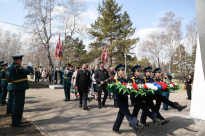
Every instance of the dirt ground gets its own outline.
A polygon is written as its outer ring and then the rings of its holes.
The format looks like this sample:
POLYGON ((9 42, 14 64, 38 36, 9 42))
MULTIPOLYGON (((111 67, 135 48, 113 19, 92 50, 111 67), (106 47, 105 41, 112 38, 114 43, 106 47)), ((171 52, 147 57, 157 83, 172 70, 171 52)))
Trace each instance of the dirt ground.
MULTIPOLYGON (((11 124, 11 115, 7 115, 6 112, 6 110, 7 106, 5 105, 0 105, 0 136, 27 136, 31 135, 38 136, 42 136, 42 134, 37 129, 31 122, 28 122, 24 117, 22 121, 25 126, 26 127, 12 127, 11 124)), ((32 88, 48 88, 48 85, 46 85, 29 81, 29 87, 32 88)))

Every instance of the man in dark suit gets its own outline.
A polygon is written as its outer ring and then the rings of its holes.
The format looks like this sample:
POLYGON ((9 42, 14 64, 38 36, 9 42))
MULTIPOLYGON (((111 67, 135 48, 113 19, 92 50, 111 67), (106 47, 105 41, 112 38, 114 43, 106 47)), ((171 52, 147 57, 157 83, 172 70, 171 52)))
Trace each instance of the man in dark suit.
POLYGON ((87 110, 88 109, 87 104, 88 92, 91 86, 91 83, 90 74, 88 70, 86 70, 86 66, 87 67, 85 63, 84 63, 82 67, 82 70, 78 71, 76 79, 76 90, 77 88, 80 96, 80 100, 79 107, 82 107, 82 98, 84 102, 84 110, 87 110))
POLYGON ((107 85, 109 77, 108 71, 104 68, 104 64, 105 63, 101 62, 98 64, 100 65, 98 69, 95 72, 94 79, 95 77, 96 83, 96 89, 98 92, 98 108, 100 109, 102 104, 103 107, 105 107, 105 102, 107 98, 108 94, 108 92, 106 88, 107 88, 107 85), (102 103, 101 102, 101 94, 103 90, 104 94, 104 97, 102 103))

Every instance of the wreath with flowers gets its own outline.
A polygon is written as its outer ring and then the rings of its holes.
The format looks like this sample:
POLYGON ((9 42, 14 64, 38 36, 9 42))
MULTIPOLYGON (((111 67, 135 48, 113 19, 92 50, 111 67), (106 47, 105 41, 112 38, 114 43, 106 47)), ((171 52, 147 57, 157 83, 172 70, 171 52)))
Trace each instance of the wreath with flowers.
POLYGON ((144 95, 154 94, 158 94, 163 92, 174 91, 181 89, 181 86, 179 84, 172 82, 158 82, 150 83, 140 84, 132 83, 128 83, 122 82, 124 83, 117 82, 119 83, 112 83, 107 86, 109 92, 119 95, 128 95, 130 94, 135 96, 136 98, 139 95, 143 96, 144 95))

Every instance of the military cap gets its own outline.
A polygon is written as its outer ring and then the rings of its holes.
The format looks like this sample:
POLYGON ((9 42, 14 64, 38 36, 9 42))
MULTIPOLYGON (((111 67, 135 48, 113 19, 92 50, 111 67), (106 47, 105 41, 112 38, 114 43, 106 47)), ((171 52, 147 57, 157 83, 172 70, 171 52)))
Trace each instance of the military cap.
POLYGON ((147 67, 142 70, 145 72, 151 72, 152 71, 152 67, 150 66, 147 67))
POLYGON ((157 72, 161 73, 161 68, 157 68, 151 73, 159 73, 157 72))
POLYGON ((2 61, 1 59, 0 63, 4 63, 3 59, 2 61))
POLYGON ((172 73, 171 75, 168 71, 166 72, 168 76, 172 77, 172 73))
POLYGON ((15 55, 17 56, 13 56, 12 55, 13 59, 18 59, 23 57, 25 55, 15 55))
POLYGON ((0 64, 0 66, 4 66, 9 64, 7 63, 2 63, 4 64, 0 64))
POLYGON ((125 68, 125 64, 120 64, 116 66, 115 71, 117 71, 121 69, 124 69, 125 68))
POLYGON ((131 72, 134 72, 136 70, 140 70, 141 66, 139 65, 135 65, 131 70, 131 72))

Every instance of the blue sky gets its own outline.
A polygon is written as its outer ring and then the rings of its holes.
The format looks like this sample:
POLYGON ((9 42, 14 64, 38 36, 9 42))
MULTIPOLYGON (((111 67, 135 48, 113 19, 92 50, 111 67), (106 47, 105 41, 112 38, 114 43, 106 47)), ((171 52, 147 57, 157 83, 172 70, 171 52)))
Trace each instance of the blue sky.
MULTIPOLYGON (((123 13, 126 10, 130 16, 133 23, 133 27, 137 27, 136 36, 142 37, 151 30, 155 28, 156 28, 160 18, 167 12, 171 11, 177 15, 183 18, 182 22, 183 30, 183 35, 187 35, 185 33, 185 28, 186 24, 194 18, 196 17, 196 11, 195 0, 116 0, 116 2, 123 6, 122 9, 123 13)), ((24 9, 23 3, 18 1, 20 0, 0 0, 0 21, 4 21, 20 25, 23 25, 24 21, 24 16, 26 15, 26 11, 24 9)), ((85 21, 88 25, 92 23, 96 19, 97 15, 98 15, 97 10, 98 5, 103 1, 101 0, 86 0, 87 2, 87 15, 85 21)), ((14 32, 18 32, 17 27, 6 24, 0 22, 0 29, 4 30, 8 30, 8 29, 14 32)), ((87 38, 85 41, 85 45, 89 44, 89 40, 87 38)))

